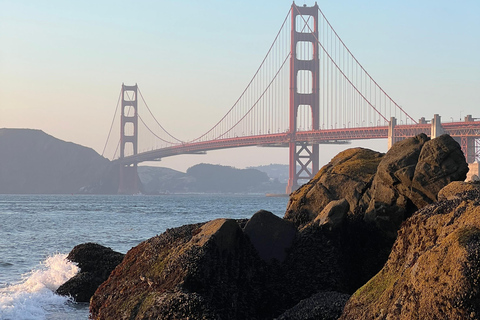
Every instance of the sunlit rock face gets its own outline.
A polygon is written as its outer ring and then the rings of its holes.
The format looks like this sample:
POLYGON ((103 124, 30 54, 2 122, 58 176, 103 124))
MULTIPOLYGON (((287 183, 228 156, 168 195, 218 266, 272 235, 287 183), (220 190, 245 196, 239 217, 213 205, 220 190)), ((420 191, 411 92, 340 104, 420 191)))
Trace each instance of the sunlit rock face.
POLYGON ((76 275, 58 288, 55 293, 71 297, 77 302, 88 302, 96 290, 109 276, 113 269, 124 259, 124 254, 114 251, 110 248, 94 243, 84 243, 74 247, 67 257, 69 261, 76 263, 80 270, 76 275))
POLYGON ((314 220, 318 215, 331 201, 344 199, 349 203, 350 212, 354 212, 364 194, 370 185, 379 164, 384 154, 363 148, 352 148, 341 152, 336 156, 316 174, 314 178, 291 194, 284 219, 294 222, 298 226, 302 226, 309 223, 314 220))
POLYGON ((366 221, 374 224, 387 235, 394 239, 401 223, 416 210, 437 200, 437 194, 443 187, 453 181, 465 181, 468 165, 458 143, 448 135, 444 135, 432 140, 424 134, 397 142, 385 155, 370 150, 359 148, 349 149, 340 153, 318 172, 314 178, 291 195, 285 218, 293 222, 298 226, 304 226, 314 221, 322 210, 332 201, 345 199, 349 205, 349 214, 354 215, 362 215, 366 221))
POLYGON ((354 294, 345 308, 342 320, 355 319, 480 319, 480 191, 476 189, 457 194, 454 199, 441 201, 425 207, 417 212, 402 225, 388 261, 380 272, 354 294))

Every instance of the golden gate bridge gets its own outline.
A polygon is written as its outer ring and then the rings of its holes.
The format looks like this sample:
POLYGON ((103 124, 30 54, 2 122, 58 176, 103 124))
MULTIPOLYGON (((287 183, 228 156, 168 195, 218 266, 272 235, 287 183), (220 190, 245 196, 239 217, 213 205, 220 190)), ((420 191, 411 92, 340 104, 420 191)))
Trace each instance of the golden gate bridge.
POLYGON ((299 187, 301 182, 311 179, 319 169, 319 145, 324 144, 338 144, 356 140, 388 138, 389 146, 395 142, 423 132, 432 137, 447 133, 456 138, 460 144, 468 162, 472 163, 480 158, 480 121, 470 115, 465 117, 465 121, 442 123, 439 115, 435 115, 431 121, 414 119, 385 92, 353 55, 331 25, 316 3, 313 7, 298 6, 293 3, 262 62, 239 97, 222 118, 209 130, 197 138, 184 142, 167 131, 155 117, 137 85, 122 85, 116 111, 104 149, 104 153, 109 143, 113 128, 120 127, 120 139, 115 142, 114 161, 121 165, 119 193, 134 193, 138 192, 137 179, 137 164, 146 161, 152 161, 181 154, 204 153, 211 150, 251 146, 289 147, 289 176, 287 194, 299 187))

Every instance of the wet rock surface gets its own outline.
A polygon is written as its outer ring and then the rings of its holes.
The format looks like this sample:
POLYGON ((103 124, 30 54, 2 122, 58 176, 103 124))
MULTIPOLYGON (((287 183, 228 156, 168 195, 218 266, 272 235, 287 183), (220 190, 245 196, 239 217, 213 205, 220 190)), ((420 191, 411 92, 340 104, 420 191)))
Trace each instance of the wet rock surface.
POLYGON ((66 296, 71 296, 76 302, 89 302, 96 289, 105 281, 116 266, 123 260, 124 254, 113 251, 111 248, 105 247, 95 243, 85 243, 74 247, 67 257, 68 260, 76 263, 80 269, 80 272, 58 288, 55 293, 66 296))
POLYGON ((186 319, 258 319, 262 312, 261 285, 263 280, 260 276, 262 268, 262 261, 236 221, 229 219, 217 219, 204 224, 190 225, 168 230, 161 235, 147 240, 128 252, 123 262, 112 273, 109 279, 99 287, 92 299, 90 306, 91 314, 94 319, 186 319))

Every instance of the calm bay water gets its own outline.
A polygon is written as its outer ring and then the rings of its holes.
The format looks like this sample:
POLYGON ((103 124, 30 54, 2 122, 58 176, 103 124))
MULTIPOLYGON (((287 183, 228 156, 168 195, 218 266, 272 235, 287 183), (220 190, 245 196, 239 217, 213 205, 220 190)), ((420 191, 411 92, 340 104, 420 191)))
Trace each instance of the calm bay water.
POLYGON ((249 218, 260 209, 268 210, 279 216, 283 216, 288 198, 265 197, 264 195, 195 195, 132 196, 41 195, 0 195, 0 319, 88 319, 88 305, 74 303, 52 293, 56 288, 77 272, 76 266, 66 261, 65 257, 75 245, 87 242, 95 242, 123 253, 145 240, 163 232, 168 228, 220 218, 249 218))

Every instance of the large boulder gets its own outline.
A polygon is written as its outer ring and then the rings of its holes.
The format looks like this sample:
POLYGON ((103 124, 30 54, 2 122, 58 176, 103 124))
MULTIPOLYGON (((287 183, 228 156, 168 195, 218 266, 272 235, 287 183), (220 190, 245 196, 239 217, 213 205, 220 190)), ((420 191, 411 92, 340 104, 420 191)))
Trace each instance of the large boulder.
MULTIPOLYGON (((378 272, 386 262, 401 223, 427 202, 423 195, 428 193, 437 195, 439 188, 456 179, 462 180, 466 170, 465 157, 459 155, 460 146, 447 135, 432 140, 423 134, 397 143, 384 155, 369 150, 358 148, 347 150, 338 154, 330 163, 323 167, 313 179, 291 195, 285 218, 298 226, 299 232, 284 263, 285 269, 284 281, 290 281, 289 289, 297 298, 304 299, 304 295, 326 290, 348 293, 352 293, 378 272), (437 179, 437 174, 443 178, 437 179)), ((435 199, 426 197, 431 203, 435 199)))
POLYGON ((417 212, 402 225, 388 261, 380 272, 354 294, 345 307, 341 320, 355 319, 480 319, 480 190, 472 190, 464 193, 455 199, 442 201, 425 207, 417 212))
POLYGON ((371 187, 362 200, 364 204, 368 203, 365 216, 366 220, 376 223, 379 228, 394 237, 399 226, 407 217, 417 209, 410 201, 409 196, 414 175, 419 156, 424 144, 431 139, 424 134, 420 135, 400 141, 393 145, 383 158, 379 165, 371 187))
POLYGON ((365 191, 370 185, 381 159, 384 154, 367 149, 361 148, 352 148, 341 152, 336 156, 316 174, 314 178, 297 190, 291 194, 284 218, 295 223, 298 226, 306 224, 314 220, 318 215, 331 201, 344 199, 348 202, 351 213, 353 213, 365 191))
POLYGON ((371 187, 362 200, 363 204, 369 203, 365 213, 365 219, 374 223, 389 236, 394 238, 401 223, 418 209, 437 200, 437 195, 441 188, 456 180, 464 180, 468 171, 468 166, 459 144, 447 134, 431 140, 424 133, 415 137, 409 138, 394 144, 380 162, 371 187))
POLYGON ((56 294, 70 296, 77 302, 89 302, 96 289, 105 281, 113 270, 124 258, 124 254, 114 251, 110 248, 94 243, 85 243, 74 247, 67 257, 67 259, 77 264, 81 271, 70 279, 56 290, 56 294))
POLYGON ((243 233, 237 221, 229 219, 217 219, 204 224, 189 225, 169 230, 140 244, 129 251, 121 264, 116 268, 107 281, 100 286, 91 300, 90 310, 92 319, 258 319, 262 311, 261 287, 262 279, 259 275, 262 263, 248 239, 243 233))
POLYGON ((452 181, 464 181, 469 170, 467 162, 459 144, 451 136, 444 134, 439 137, 426 142, 421 151, 412 182, 412 192, 410 196, 413 203, 419 208, 436 201, 438 192, 452 181))
POLYGON ((296 227, 290 222, 284 220, 270 212, 264 210, 260 210, 252 216, 252 217, 246 224, 244 228, 244 232, 248 237, 262 259, 266 262, 271 262, 272 260, 276 260, 280 262, 284 261, 287 254, 287 251, 291 246, 296 234, 296 227))

